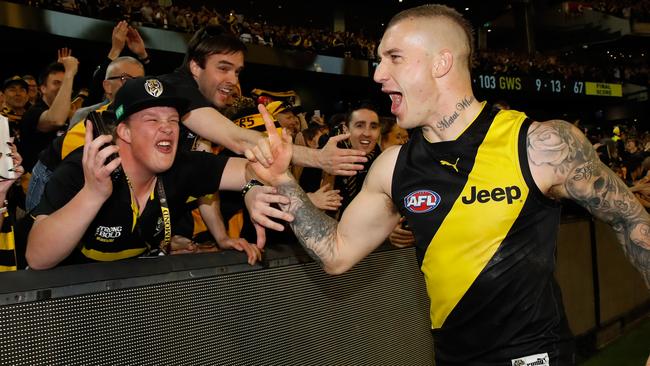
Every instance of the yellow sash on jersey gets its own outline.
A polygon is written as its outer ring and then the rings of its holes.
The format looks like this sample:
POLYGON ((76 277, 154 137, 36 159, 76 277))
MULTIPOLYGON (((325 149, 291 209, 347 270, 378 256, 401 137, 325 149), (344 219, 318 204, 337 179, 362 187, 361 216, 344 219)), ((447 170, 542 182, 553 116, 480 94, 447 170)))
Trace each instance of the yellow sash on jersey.
POLYGON ((475 163, 462 192, 443 221, 427 249, 422 266, 431 303, 430 314, 433 328, 440 328, 449 315, 493 256, 519 216, 530 191, 521 171, 518 150, 518 138, 521 127, 526 117, 523 113, 514 111, 500 111, 495 118, 476 154, 475 163), (465 204, 461 198, 470 195, 472 189, 489 190, 499 187, 509 187, 516 186, 521 193, 520 197, 509 204, 504 201, 490 201, 478 204, 465 204))

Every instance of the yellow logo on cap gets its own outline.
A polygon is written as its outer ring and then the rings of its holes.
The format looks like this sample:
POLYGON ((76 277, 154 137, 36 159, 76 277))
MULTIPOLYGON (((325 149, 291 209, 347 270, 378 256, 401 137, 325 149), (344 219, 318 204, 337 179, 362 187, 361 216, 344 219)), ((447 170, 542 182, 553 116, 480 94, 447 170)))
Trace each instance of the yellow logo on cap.
POLYGON ((159 80, 155 79, 147 79, 144 86, 147 93, 154 97, 159 97, 163 92, 163 86, 161 82, 159 80))

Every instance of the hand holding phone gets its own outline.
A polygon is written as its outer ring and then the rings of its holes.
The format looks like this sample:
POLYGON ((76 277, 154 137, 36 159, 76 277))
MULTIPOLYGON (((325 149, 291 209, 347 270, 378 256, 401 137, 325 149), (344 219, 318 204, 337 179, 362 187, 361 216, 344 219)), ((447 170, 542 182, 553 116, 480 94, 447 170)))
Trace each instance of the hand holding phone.
MULTIPOLYGON (((93 129, 93 138, 95 139, 102 135, 112 135, 112 130, 109 126, 108 122, 114 120, 113 116, 111 116, 111 112, 106 111, 101 113, 94 111, 90 112, 87 118, 91 121, 93 129)), ((114 181, 118 179, 122 174, 122 167, 118 166, 111 174, 111 176, 114 181)), ((111 155, 105 160, 105 165, 109 163, 113 160, 118 157, 117 153, 111 155)), ((107 144, 103 146, 102 145, 102 149, 109 145, 107 144)), ((114 125, 114 123, 110 123, 110 126, 114 125)))

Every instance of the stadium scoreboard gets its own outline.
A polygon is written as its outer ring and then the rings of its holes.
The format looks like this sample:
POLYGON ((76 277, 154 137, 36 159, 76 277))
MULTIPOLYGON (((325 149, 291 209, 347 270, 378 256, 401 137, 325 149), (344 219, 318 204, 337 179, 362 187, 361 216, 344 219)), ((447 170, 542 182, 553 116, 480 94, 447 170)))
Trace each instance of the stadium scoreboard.
POLYGON ((567 80, 559 78, 519 76, 492 74, 475 74, 472 79, 474 87, 486 91, 517 92, 521 92, 533 94, 544 94, 578 96, 596 96, 623 97, 622 84, 586 81, 580 80, 567 80))

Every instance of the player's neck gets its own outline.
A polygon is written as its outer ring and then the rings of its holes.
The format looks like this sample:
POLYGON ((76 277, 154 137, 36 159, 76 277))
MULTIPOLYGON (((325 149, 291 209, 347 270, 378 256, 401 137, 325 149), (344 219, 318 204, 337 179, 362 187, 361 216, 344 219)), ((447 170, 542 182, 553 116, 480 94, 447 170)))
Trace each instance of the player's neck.
POLYGON ((430 122, 423 127, 424 137, 431 142, 449 141, 454 140, 463 133, 466 129, 476 118, 482 109, 482 103, 476 100, 470 90, 464 93, 457 93, 453 96, 447 98, 439 103, 435 113, 430 122))

